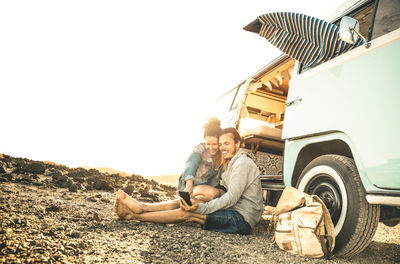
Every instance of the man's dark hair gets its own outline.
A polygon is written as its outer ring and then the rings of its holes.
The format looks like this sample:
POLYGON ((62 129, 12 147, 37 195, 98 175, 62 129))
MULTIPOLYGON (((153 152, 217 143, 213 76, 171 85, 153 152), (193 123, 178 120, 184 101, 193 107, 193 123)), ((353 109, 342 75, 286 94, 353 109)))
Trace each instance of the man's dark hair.
POLYGON ((220 136, 222 135, 231 133, 233 135, 235 144, 239 142, 241 143, 242 141, 241 137, 239 133, 236 128, 231 127, 227 127, 229 128, 222 129, 220 135, 220 136))
POLYGON ((219 138, 221 131, 220 122, 221 121, 214 117, 210 117, 208 121, 204 126, 204 138, 209 136, 219 138))

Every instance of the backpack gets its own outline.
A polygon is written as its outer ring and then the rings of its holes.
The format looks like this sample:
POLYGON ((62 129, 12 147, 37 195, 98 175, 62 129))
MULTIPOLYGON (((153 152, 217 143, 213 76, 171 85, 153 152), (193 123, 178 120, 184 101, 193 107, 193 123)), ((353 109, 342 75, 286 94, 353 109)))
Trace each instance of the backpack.
POLYGON ((308 195, 290 186, 285 188, 273 213, 270 225, 275 225, 275 233, 274 238, 278 246, 283 250, 303 256, 317 258, 325 256, 327 258, 331 258, 335 243, 334 227, 329 212, 321 199, 315 195, 308 195))

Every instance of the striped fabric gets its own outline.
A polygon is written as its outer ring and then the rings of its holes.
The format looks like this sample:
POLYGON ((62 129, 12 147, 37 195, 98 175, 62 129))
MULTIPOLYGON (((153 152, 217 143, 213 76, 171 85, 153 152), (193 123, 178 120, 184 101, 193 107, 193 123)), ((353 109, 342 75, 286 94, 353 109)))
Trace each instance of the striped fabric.
POLYGON ((259 35, 265 38, 275 46, 294 59, 299 61, 305 65, 310 67, 315 66, 321 63, 329 60, 362 44, 361 38, 354 44, 349 44, 343 41, 339 37, 339 27, 335 25, 316 18, 301 14, 286 12, 276 12, 259 16, 258 18, 262 25, 259 35))

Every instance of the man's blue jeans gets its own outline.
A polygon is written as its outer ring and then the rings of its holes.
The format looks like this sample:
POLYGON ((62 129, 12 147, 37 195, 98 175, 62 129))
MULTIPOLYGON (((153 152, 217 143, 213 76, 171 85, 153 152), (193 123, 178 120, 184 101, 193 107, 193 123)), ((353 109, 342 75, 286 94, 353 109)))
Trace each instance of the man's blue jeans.
POLYGON ((246 235, 250 234, 251 226, 246 222, 241 214, 235 211, 231 210, 220 210, 206 216, 205 224, 203 225, 203 229, 208 230, 219 232, 230 233, 235 234, 246 235))

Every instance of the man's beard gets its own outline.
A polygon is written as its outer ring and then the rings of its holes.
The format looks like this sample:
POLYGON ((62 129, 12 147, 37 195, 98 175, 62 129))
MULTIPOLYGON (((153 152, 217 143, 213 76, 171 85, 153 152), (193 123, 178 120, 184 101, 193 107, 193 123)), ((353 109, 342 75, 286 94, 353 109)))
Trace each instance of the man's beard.
POLYGON ((229 161, 230 160, 234 157, 237 152, 237 149, 235 144, 234 148, 235 148, 233 153, 231 157, 225 158, 224 159, 225 161, 229 161))

